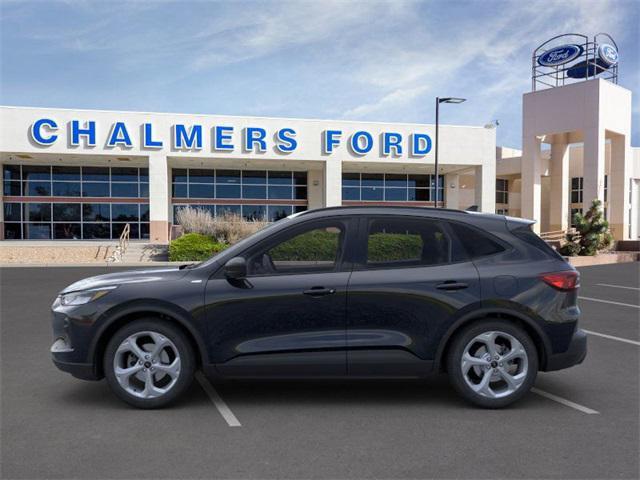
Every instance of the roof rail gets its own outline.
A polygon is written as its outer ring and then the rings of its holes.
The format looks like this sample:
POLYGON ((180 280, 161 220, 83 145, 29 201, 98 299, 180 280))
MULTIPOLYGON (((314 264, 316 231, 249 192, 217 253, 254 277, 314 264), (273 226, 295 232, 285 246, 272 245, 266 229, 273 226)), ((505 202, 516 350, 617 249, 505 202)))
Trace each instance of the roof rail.
POLYGON ((471 212, 464 210, 446 208, 425 207, 417 206, 410 206, 376 205, 351 205, 347 206, 333 206, 307 210, 294 214, 296 216, 301 216, 315 212, 322 212, 334 210, 355 209, 409 209, 421 211, 447 212, 467 214, 471 212))

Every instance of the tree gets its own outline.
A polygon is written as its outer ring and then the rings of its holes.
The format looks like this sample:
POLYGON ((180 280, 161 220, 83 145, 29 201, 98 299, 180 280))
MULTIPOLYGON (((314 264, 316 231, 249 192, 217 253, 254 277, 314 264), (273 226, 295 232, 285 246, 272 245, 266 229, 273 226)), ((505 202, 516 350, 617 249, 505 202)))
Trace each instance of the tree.
POLYGON ((609 225, 604 216, 600 201, 595 199, 586 214, 578 213, 574 215, 575 232, 568 233, 566 236, 567 243, 560 248, 560 253, 569 256, 579 255, 584 256, 592 256, 603 250, 609 248, 613 242, 613 238, 609 231, 609 225))

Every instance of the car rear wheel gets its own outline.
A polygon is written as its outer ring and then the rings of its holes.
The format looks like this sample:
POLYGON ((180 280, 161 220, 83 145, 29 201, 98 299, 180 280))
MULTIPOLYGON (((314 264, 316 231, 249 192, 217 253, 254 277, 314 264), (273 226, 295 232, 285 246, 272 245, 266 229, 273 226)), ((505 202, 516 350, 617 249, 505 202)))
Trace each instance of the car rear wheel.
POLYGON ((455 389, 467 400, 476 405, 487 408, 501 408, 519 399, 530 390, 536 379, 538 368, 538 357, 535 345, 527 333, 518 326, 506 321, 488 319, 469 326, 456 336, 450 349, 447 361, 447 367, 451 381, 455 389))
POLYGON ((105 376, 111 389, 119 398, 138 408, 156 408, 164 406, 174 401, 187 389, 193 380, 194 368, 194 355, 191 345, 182 331, 171 323, 158 319, 140 319, 120 328, 110 340, 105 351, 104 364, 105 376))

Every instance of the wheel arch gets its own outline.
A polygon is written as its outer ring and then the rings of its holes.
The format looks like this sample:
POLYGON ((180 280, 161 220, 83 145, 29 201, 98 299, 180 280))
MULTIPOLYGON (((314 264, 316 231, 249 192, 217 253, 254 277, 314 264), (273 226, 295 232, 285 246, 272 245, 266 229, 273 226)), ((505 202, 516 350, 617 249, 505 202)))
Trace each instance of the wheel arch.
POLYGON ((106 347, 112 336, 125 325, 140 318, 156 317, 170 322, 180 328, 186 336, 193 348, 196 364, 201 365, 208 361, 208 354, 199 334, 191 322, 191 315, 179 307, 170 303, 153 299, 153 301, 138 300, 134 302, 120 306, 116 309, 108 312, 103 316, 101 328, 92 341, 90 352, 90 356, 93 360, 97 376, 101 378, 104 374, 103 358, 106 347))
POLYGON ((491 319, 500 319, 510 321, 524 329, 527 334, 531 337, 536 347, 539 359, 539 371, 545 368, 548 356, 551 351, 551 346, 545 334, 539 325, 533 319, 522 313, 507 309, 493 308, 485 308, 470 313, 460 318, 452 324, 443 336, 436 353, 434 369, 441 372, 446 371, 446 356, 456 335, 464 328, 471 324, 482 320, 491 319))

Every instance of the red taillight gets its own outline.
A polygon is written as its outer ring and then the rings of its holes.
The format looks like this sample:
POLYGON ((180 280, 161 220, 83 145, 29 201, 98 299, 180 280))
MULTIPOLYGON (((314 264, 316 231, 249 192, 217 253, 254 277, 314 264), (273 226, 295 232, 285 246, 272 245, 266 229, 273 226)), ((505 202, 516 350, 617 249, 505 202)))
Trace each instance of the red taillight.
POLYGON ((579 287, 579 274, 574 271, 565 271, 561 272, 547 273, 540 276, 545 283, 559 290, 566 291, 570 291, 579 287))

